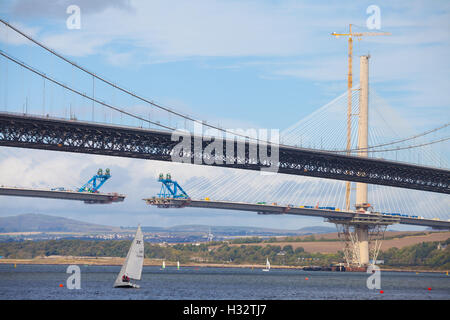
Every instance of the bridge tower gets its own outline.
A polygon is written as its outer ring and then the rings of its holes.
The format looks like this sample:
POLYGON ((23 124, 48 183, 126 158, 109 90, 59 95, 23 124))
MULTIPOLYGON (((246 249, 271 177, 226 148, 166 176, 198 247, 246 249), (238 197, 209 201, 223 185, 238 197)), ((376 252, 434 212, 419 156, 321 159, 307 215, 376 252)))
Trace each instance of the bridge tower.
MULTIPOLYGON (((358 155, 361 157, 367 157, 368 155, 367 149, 368 145, 368 98, 369 94, 368 75, 369 56, 360 56, 360 83, 359 106, 358 133, 358 155)), ((369 229, 367 225, 360 225, 355 227, 355 231, 357 236, 359 249, 359 265, 369 265, 369 229)), ((368 187, 366 183, 358 183, 356 185, 356 205, 355 203, 356 210, 361 210, 366 211, 369 209, 370 205, 367 198, 367 193, 368 187)))
MULTIPOLYGON (((358 135, 358 156, 363 157, 368 157, 368 152, 367 150, 368 146, 368 98, 369 94, 368 73, 368 65, 370 56, 360 56, 360 80, 359 103, 358 135)), ((370 207, 367 197, 367 184, 358 182, 356 185, 356 202, 355 206, 357 210, 361 209, 366 210, 370 207)))
MULTIPOLYGON (((380 217, 375 219, 365 217, 366 213, 371 210, 371 206, 368 202, 368 189, 367 184, 358 182, 356 185, 356 201, 355 206, 357 214, 353 219, 349 220, 329 219, 329 222, 335 223, 337 227, 339 236, 344 242, 344 254, 347 261, 347 266, 358 267, 364 268, 368 266, 371 260, 375 263, 381 244, 384 233, 388 225, 392 224, 395 220, 384 217, 380 214, 380 217)), ((359 106, 358 135, 358 156, 363 157, 368 157, 368 114, 369 80, 368 76, 369 72, 369 55, 360 57, 360 83, 359 106)), ((366 173, 362 172, 359 174, 363 175, 366 173)))

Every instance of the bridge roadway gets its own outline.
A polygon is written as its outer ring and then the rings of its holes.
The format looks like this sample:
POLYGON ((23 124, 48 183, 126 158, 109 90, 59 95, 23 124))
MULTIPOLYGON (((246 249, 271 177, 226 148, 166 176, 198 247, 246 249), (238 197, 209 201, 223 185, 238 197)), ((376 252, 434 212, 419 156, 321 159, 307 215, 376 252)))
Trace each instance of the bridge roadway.
MULTIPOLYGON (((166 161, 172 161, 173 148, 180 142, 171 140, 172 131, 168 131, 103 124, 13 113, 0 112, 0 146, 16 147, 126 157, 166 161)), ((368 158, 338 154, 331 152, 280 145, 279 152, 278 173, 308 176, 340 180, 360 182, 450 194, 450 170, 416 165, 373 158, 368 158)), ((191 139, 191 151, 185 153, 191 163, 249 170, 259 170, 269 165, 260 162, 258 157, 254 158, 249 151, 249 146, 255 146, 253 142, 245 142, 245 159, 238 158, 236 154, 238 146, 236 141, 223 140, 223 146, 225 151, 229 145, 233 147, 232 155, 214 155, 223 162, 211 164, 205 163, 203 151, 210 142, 202 140, 202 148, 200 152, 196 152, 194 146, 194 139, 191 139)))
POLYGON ((22 188, 0 186, 0 195, 9 196, 33 197, 42 198, 60 199, 67 200, 80 200, 86 203, 91 204, 106 204, 114 202, 123 202, 126 196, 114 193, 99 193, 79 192, 67 190, 62 191, 60 190, 53 190, 30 188, 22 188))
POLYGON ((325 209, 311 208, 265 204, 255 204, 240 202, 221 201, 184 199, 175 199, 149 198, 144 200, 149 204, 164 208, 167 207, 190 207, 220 209, 257 212, 260 214, 285 214, 306 216, 319 217, 325 218, 334 221, 341 220, 343 221, 357 218, 368 223, 391 224, 397 223, 402 224, 430 227, 437 229, 450 229, 450 221, 428 219, 422 218, 403 217, 383 215, 375 212, 370 214, 360 213, 352 211, 341 211, 325 209))

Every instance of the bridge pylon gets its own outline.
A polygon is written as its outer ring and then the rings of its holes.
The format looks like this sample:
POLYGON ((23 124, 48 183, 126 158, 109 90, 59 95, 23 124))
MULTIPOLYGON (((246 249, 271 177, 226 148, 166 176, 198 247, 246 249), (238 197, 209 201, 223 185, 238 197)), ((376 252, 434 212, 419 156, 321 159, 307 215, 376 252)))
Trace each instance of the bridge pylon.
MULTIPOLYGON (((347 267, 354 268, 365 268, 369 265, 371 260, 375 263, 379 252, 386 228, 390 224, 394 223, 391 218, 386 218, 380 215, 379 219, 375 218, 368 218, 367 215, 371 206, 368 202, 367 184, 358 182, 356 185, 356 202, 355 207, 358 213, 353 219, 344 221, 335 219, 330 221, 336 224, 338 231, 339 238, 344 241, 344 255, 347 263, 347 267)), ((368 129, 369 75, 369 55, 360 57, 360 84, 358 122, 358 156, 363 157, 368 157, 368 129)))
MULTIPOLYGON (((360 56, 360 82, 359 101, 358 124, 358 157, 368 157, 368 131, 369 113, 368 109, 369 101, 369 56, 360 56)), ((357 210, 364 209, 362 210, 367 210, 370 205, 368 202, 368 187, 366 183, 356 182, 356 202, 355 206, 357 210)))

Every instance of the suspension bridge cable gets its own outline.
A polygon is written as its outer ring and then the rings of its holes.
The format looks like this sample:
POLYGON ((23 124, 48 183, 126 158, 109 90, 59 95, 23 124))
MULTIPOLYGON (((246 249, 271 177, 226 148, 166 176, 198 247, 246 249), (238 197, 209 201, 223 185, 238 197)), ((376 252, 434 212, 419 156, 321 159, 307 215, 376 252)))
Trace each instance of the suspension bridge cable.
MULTIPOLYGON (((363 151, 369 149, 376 148, 386 146, 403 142, 418 138, 419 137, 432 133, 447 127, 450 125, 450 123, 447 123, 443 125, 435 128, 410 137, 390 142, 366 147, 367 148, 361 148, 351 149, 350 151, 354 152, 359 151, 363 151)), ((340 150, 338 151, 331 151, 334 152, 347 152, 347 150, 340 150)), ((369 150, 369 152, 379 152, 382 150, 378 151, 371 151, 369 150)), ((393 150, 401 150, 399 149, 390 149, 393 150)), ((417 146, 421 146, 423 145, 419 145, 417 146)), ((386 150, 389 151, 391 150, 386 150)))
MULTIPOLYGON (((50 77, 30 66, 13 58, 4 52, 5 51, 0 50, 0 55, 1 55, 13 62, 40 76, 44 79, 44 84, 46 79, 80 96, 88 99, 104 106, 125 114, 132 117, 152 124, 171 130, 175 130, 175 129, 143 118, 134 114, 128 112, 116 107, 110 105, 102 101, 97 100, 66 85, 50 77)), ((44 103, 44 109, 45 107, 45 101, 44 103)))
MULTIPOLYGON (((4 20, 0 18, 0 22, 26 38, 47 51, 82 71, 103 82, 131 96, 165 111, 186 119, 220 131, 226 133, 252 140, 260 141, 259 139, 243 135, 215 126, 205 123, 202 121, 193 118, 163 106, 136 94, 122 87, 117 85, 110 81, 90 71, 71 60, 58 53, 52 49, 46 46, 20 30, 16 28, 4 20)), ((122 112, 126 114, 131 115, 131 114, 119 109, 116 111, 122 112)))
POLYGON ((395 151, 400 150, 417 148, 419 147, 426 146, 449 140, 450 140, 450 137, 445 137, 447 138, 444 138, 425 143, 403 147, 394 148, 390 149, 375 150, 367 151, 371 153, 378 152, 382 152, 395 151))

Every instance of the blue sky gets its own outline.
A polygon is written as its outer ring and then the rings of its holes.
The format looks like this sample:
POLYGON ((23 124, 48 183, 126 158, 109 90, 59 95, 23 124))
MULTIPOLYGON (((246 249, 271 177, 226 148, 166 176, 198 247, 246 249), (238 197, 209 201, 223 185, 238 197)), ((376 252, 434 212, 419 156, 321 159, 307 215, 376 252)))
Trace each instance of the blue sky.
MULTIPOLYGON (((380 95, 419 132, 449 121, 450 81, 450 3, 446 1, 320 1, 74 1, 23 1, 2 1, 0 8, 1 17, 78 63, 143 95, 200 119, 229 128, 287 128, 345 91, 347 67, 347 38, 333 38, 330 32, 345 32, 351 22, 358 31, 366 32, 367 6, 375 4, 381 8, 381 31, 391 32, 392 36, 368 37, 355 42, 354 79, 358 81, 358 55, 371 53, 370 82, 380 95), (66 9, 72 3, 81 8, 81 30, 69 30, 66 26, 66 9)), ((203 168, 174 168, 169 165, 154 162, 83 155, 59 154, 49 152, 3 148, 0 152, 0 170, 5 184, 30 186, 79 185, 101 166, 113 168, 113 178, 105 187, 105 191, 119 191, 131 195, 125 204, 94 208, 57 201, 2 198, 1 215, 35 212, 56 214, 106 224, 121 225, 139 223, 150 225, 170 225, 188 223, 270 226, 284 228, 296 228, 323 223, 318 219, 283 217, 263 217, 248 213, 208 212, 188 210, 166 214, 146 207, 141 199, 159 188, 154 178, 162 169, 177 173, 180 181, 186 181, 194 176, 214 177, 215 173, 203 168), (19 172, 13 175, 11 166, 19 172)), ((1 26, 0 31, 1 48, 16 57, 69 83, 71 70, 52 59, 1 26)), ((17 81, 8 86, 0 81, 0 108, 19 111, 24 102, 20 83, 30 83, 10 67, 9 76, 17 81)), ((133 110, 139 109, 140 103, 111 95, 110 91, 99 87, 97 93, 105 100, 110 99, 133 110)), ((76 74, 75 85, 89 92, 90 81, 76 74)), ((38 84, 27 88, 31 92, 39 90, 38 84)), ((0 68, 7 66, 0 61, 0 68)), ((53 111, 59 109, 56 102, 53 111)))

